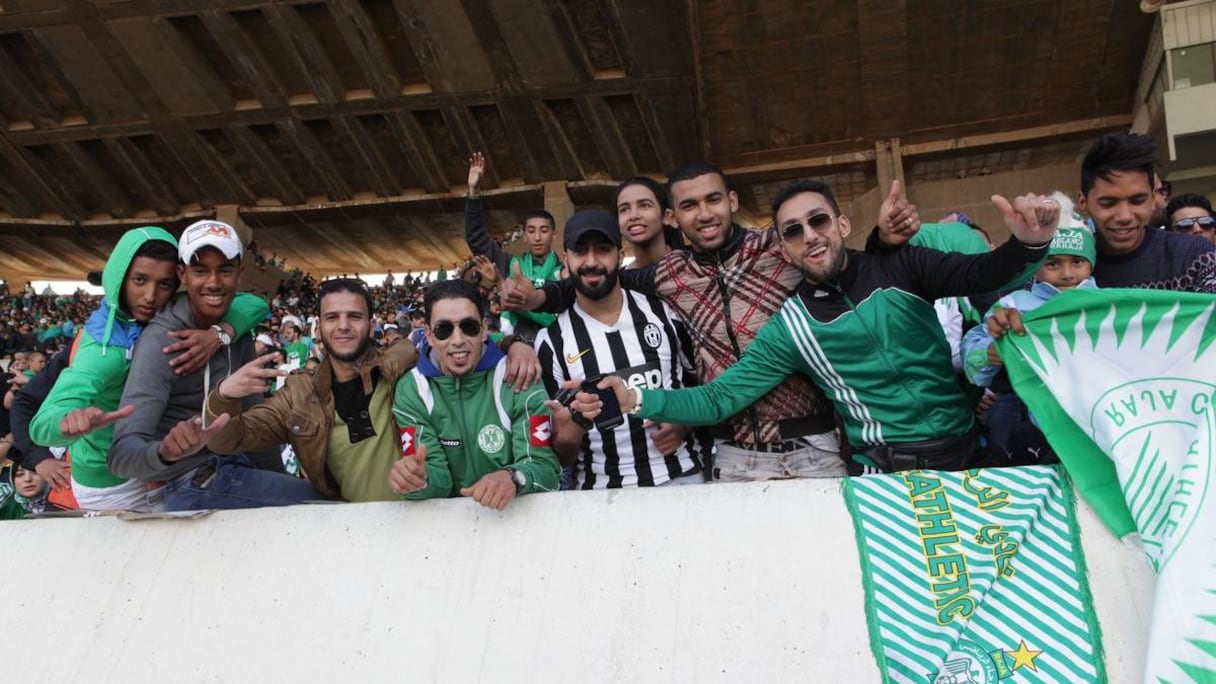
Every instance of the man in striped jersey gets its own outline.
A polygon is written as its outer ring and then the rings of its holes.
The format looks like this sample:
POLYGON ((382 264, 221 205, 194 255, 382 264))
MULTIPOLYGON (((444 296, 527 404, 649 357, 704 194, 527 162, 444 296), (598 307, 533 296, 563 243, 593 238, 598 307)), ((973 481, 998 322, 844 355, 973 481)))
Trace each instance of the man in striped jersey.
MULTIPOLYGON (((804 276, 796 292, 762 328, 740 360, 706 386, 676 391, 627 388, 618 380, 608 377, 600 387, 614 386, 622 409, 638 417, 692 424, 715 424, 759 399, 794 372, 808 377, 828 395, 845 424, 845 431, 860 466, 887 471, 918 469, 955 470, 968 467, 975 450, 972 412, 954 376, 949 351, 931 303, 938 298, 986 293, 1026 279, 1043 259, 1059 220, 1059 206, 1050 198, 1028 194, 1011 203, 1000 197, 992 198, 1014 237, 990 253, 964 255, 911 246, 892 251, 869 253, 844 249, 851 222, 840 211, 828 185, 805 179, 788 184, 773 200, 774 221, 787 258, 804 276)), ((597 397, 580 392, 573 406, 591 420, 599 411, 597 397)))
MULTIPOLYGON (((551 396, 574 379, 613 373, 631 387, 658 388, 682 388, 684 373, 691 370, 690 345, 683 327, 658 298, 621 290, 619 279, 623 256, 618 218, 603 209, 576 212, 566 224, 564 241, 567 267, 576 289, 576 304, 537 336, 536 349, 544 371, 544 381, 551 396)), ((609 488, 703 482, 702 469, 713 443, 703 431, 699 434, 670 423, 653 424, 631 417, 609 432, 571 422, 569 411, 554 402, 549 402, 555 421, 554 448, 565 467, 577 464, 575 486, 584 489, 609 488)))

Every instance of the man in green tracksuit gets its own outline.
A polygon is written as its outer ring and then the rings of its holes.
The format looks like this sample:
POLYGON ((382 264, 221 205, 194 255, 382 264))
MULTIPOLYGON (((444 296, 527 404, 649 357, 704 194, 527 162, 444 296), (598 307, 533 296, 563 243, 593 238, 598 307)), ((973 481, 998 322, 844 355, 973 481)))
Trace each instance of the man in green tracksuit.
MULTIPOLYGON (((103 269, 102 280, 104 296, 98 309, 88 318, 74 344, 69 363, 29 425, 33 443, 49 447, 70 447, 72 490, 82 510, 138 510, 146 507, 146 488, 143 482, 117 476, 107 467, 107 453, 112 442, 114 422, 132 413, 132 407, 118 408, 131 365, 132 350, 144 327, 178 289, 178 241, 162 228, 149 226, 130 230, 120 239, 103 269)), ((250 331, 269 311, 267 302, 251 294, 238 294, 224 320, 218 324, 225 336, 238 337, 250 331)), ((180 373, 192 372, 221 346, 221 337, 215 330, 193 331, 208 344, 167 361, 180 373)), ((175 336, 185 339, 193 335, 185 333, 175 336)))
POLYGON ((423 304, 429 328, 415 368, 398 380, 393 410, 398 426, 402 456, 389 474, 390 488, 407 499, 469 496, 486 507, 504 510, 518 495, 559 489, 559 465, 552 447, 552 426, 545 387, 538 381, 519 393, 506 383, 506 356, 489 342, 483 319, 485 308, 479 289, 461 279, 437 283, 427 290, 423 304))
MULTIPOLYGON (((470 250, 476 255, 486 256, 494 263, 502 278, 521 276, 531 281, 534 287, 540 288, 547 282, 561 281, 562 262, 557 253, 553 251, 552 244, 556 231, 554 218, 549 212, 539 209, 528 212, 524 217, 523 238, 529 251, 522 255, 508 255, 489 234, 484 224, 482 199, 478 193, 480 182, 485 170, 485 157, 478 151, 469 159, 468 194, 465 211, 465 237, 470 250)), ((502 332, 515 334, 531 342, 541 330, 557 321, 554 314, 527 311, 523 312, 505 312, 501 315, 507 324, 502 332)))
MULTIPOLYGON (((966 468, 974 453, 973 414, 954 376, 949 350, 931 305, 934 299, 990 292, 1025 279, 1037 268, 1055 231, 1059 208, 1049 197, 1020 196, 1013 205, 1001 197, 992 198, 1014 237, 996 250, 980 255, 951 254, 913 246, 869 254, 843 248, 850 227, 826 185, 815 181, 793 181, 773 199, 774 220, 787 257, 805 276, 797 291, 760 331, 740 360, 706 386, 674 391, 628 389, 610 377, 601 386, 614 385, 623 409, 643 418, 680 424, 714 424, 742 410, 792 373, 803 373, 824 390, 844 422, 846 435, 860 466, 850 472, 920 468, 953 469, 966 468)), ((592 419, 600 406, 594 395, 580 394, 574 405, 592 419)))

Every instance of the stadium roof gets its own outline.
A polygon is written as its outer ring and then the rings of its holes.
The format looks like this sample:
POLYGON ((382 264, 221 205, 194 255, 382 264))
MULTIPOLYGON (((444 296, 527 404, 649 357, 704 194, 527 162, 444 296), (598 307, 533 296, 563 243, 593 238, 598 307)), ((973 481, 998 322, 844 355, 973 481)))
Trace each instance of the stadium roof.
POLYGON ((1153 17, 1128 0, 1034 0, 927 2, 796 0, 564 0, 332 0, 328 2, 256 2, 233 0, 5 0, 0 18, 0 274, 74 278, 99 265, 125 228, 150 222, 175 227, 233 204, 263 247, 314 273, 429 269, 464 256, 461 213, 468 152, 482 148, 490 159, 487 206, 492 230, 503 232, 565 182, 574 205, 610 204, 615 181, 637 172, 660 176, 685 159, 708 158, 731 173, 747 213, 763 216, 765 199, 782 180, 806 173, 826 177, 846 201, 876 185, 876 144, 898 137, 910 184, 984 168, 991 172, 1071 161, 1097 130, 1128 125, 1153 17))

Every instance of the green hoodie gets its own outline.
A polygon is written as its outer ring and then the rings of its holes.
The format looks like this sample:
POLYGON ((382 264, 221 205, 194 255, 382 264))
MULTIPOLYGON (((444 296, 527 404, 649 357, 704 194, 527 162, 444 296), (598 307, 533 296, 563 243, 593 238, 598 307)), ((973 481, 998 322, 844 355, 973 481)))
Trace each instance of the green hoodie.
MULTIPOLYGON (((105 488, 123 484, 128 480, 116 476, 106 467, 106 456, 112 440, 113 426, 108 426, 76 438, 65 437, 59 430, 60 421, 72 410, 92 406, 107 412, 117 410, 127 377, 133 348, 144 326, 121 309, 123 284, 130 265, 137 251, 149 240, 162 240, 177 246, 177 240, 162 228, 148 226, 130 230, 119 240, 105 266, 102 277, 104 296, 100 307, 92 314, 75 340, 69 363, 30 424, 31 439, 38 445, 71 447, 72 476, 75 481, 88 487, 105 488)), ((242 293, 235 297, 224 320, 232 326, 238 337, 252 330, 268 313, 268 303, 254 295, 242 293)))

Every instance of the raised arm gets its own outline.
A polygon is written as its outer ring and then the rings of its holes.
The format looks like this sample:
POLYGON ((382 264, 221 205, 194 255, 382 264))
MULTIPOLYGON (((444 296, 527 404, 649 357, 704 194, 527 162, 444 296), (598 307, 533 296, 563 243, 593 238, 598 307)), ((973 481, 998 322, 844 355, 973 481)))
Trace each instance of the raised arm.
POLYGON ((482 152, 474 152, 469 160, 468 191, 465 208, 465 240, 474 255, 480 255, 489 258, 504 277, 509 274, 509 256, 489 234, 485 226, 481 195, 479 195, 479 185, 485 170, 485 158, 482 152))

